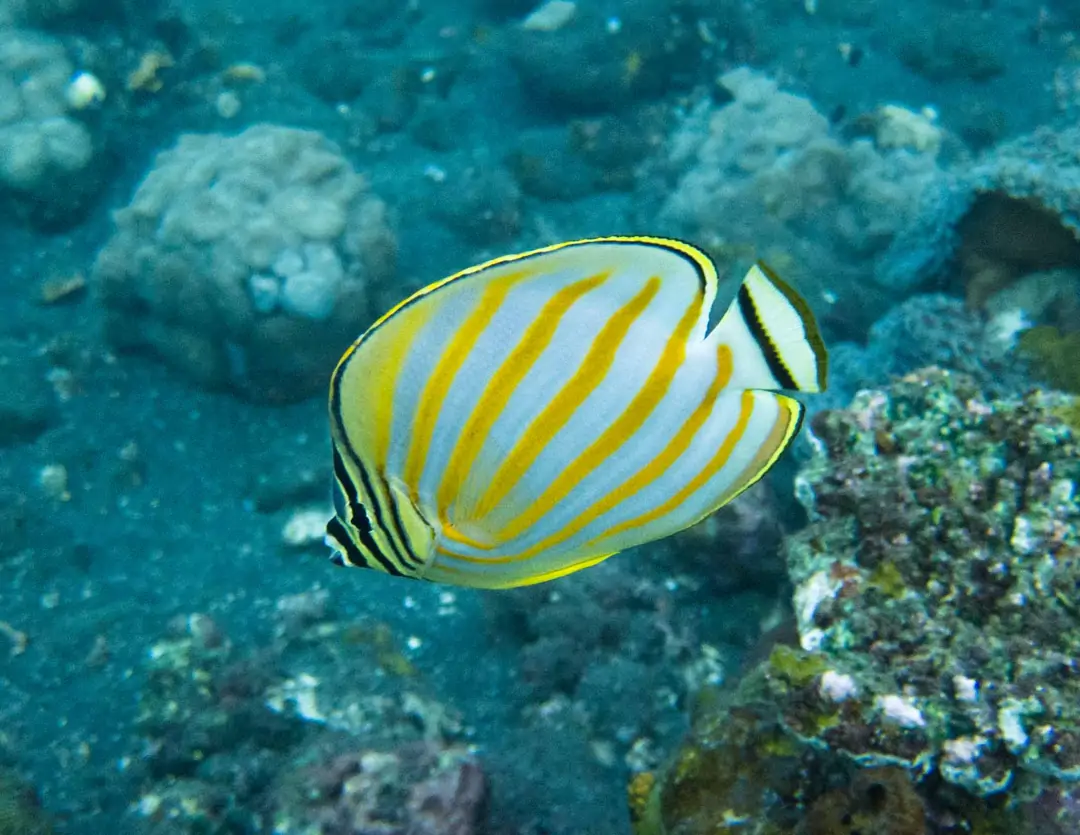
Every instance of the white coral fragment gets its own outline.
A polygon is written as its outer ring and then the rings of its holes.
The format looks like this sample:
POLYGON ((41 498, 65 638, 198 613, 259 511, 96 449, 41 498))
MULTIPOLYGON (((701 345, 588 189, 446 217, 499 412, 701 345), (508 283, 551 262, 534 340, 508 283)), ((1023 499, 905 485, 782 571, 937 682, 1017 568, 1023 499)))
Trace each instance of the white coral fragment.
POLYGON ((333 514, 328 508, 310 507, 297 510, 292 513, 283 527, 281 535, 282 542, 289 547, 301 548, 318 542, 322 542, 327 521, 333 514))
POLYGON ((292 713, 308 721, 323 724, 327 722, 327 718, 319 708, 317 698, 319 679, 307 673, 302 673, 295 678, 287 680, 267 691, 265 704, 271 710, 277 713, 292 713))
POLYGON ((885 105, 878 110, 876 141, 878 146, 885 149, 902 148, 935 155, 940 148, 942 140, 942 132, 931 117, 935 112, 927 108, 920 112, 916 112, 897 105, 885 105))
POLYGON ((549 0, 532 11, 520 24, 523 29, 534 31, 549 32, 557 31, 569 23, 574 17, 576 13, 576 4, 570 0, 549 0))
POLYGON ((912 699, 896 694, 890 694, 878 697, 874 705, 881 711, 885 720, 900 727, 909 729, 922 728, 926 726, 925 718, 912 699))
POLYGON ((949 763, 955 765, 968 765, 974 763, 980 754, 987 741, 985 737, 977 736, 973 737, 963 737, 946 741, 943 745, 945 760, 949 763))
POLYGON ((1007 748, 1014 753, 1019 753, 1029 745, 1030 739, 1022 722, 1022 718, 1029 710, 1023 702, 1010 698, 1003 701, 999 708, 998 717, 998 730, 1007 748))
POLYGON ((840 590, 842 583, 831 576, 829 571, 823 570, 817 572, 796 588, 794 595, 794 606, 799 628, 800 634, 812 627, 815 613, 818 608, 825 600, 832 599, 840 590))
POLYGON ((959 701, 971 703, 977 701, 978 697, 979 685, 977 680, 958 674, 953 677, 953 685, 955 697, 959 701))
POLYGON ((828 670, 822 676, 819 683, 819 692, 823 698, 835 703, 839 703, 856 697, 858 693, 858 687, 853 677, 847 674, 839 673, 834 670, 828 670))

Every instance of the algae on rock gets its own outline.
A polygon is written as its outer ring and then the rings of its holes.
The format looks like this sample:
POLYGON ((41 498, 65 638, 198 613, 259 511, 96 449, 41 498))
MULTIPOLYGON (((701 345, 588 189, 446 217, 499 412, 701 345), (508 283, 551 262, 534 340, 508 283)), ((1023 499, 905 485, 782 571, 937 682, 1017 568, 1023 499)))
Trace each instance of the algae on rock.
POLYGON ((937 369, 906 377, 885 391, 860 393, 850 409, 819 414, 813 428, 820 451, 799 477, 799 494, 814 522, 785 543, 790 575, 806 605, 796 607, 802 647, 826 654, 832 665, 853 677, 860 692, 858 718, 820 736, 820 742, 863 763, 902 764, 928 770, 980 797, 1008 790, 1019 771, 1040 780, 1080 780, 1080 683, 1075 660, 1080 654, 1080 623, 1074 598, 1080 579, 1080 451, 1074 433, 1060 415, 1072 399, 1063 394, 1035 392, 1021 398, 987 401, 970 381, 937 369))
POLYGON ((785 541, 800 647, 780 645, 721 699, 708 699, 665 773, 634 778, 630 797, 637 835, 691 835, 729 832, 744 835, 812 835, 853 831, 844 821, 863 820, 862 830, 910 835, 927 832, 927 820, 954 820, 958 831, 1032 834, 1080 831, 1076 799, 1080 794, 1080 540, 1080 437, 1072 424, 1077 400, 1062 393, 1037 391, 992 401, 967 377, 931 368, 905 377, 884 390, 860 392, 850 408, 818 413, 812 424, 816 453, 797 478, 796 493, 810 515, 810 525, 785 541))

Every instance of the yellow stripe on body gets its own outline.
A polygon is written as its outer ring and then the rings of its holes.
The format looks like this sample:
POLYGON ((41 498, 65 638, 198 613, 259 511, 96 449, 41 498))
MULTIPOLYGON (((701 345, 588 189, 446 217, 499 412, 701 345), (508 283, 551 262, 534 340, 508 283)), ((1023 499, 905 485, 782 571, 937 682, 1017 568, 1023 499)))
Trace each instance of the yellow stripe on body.
POLYGON ((717 351, 717 371, 709 388, 698 405, 661 452, 620 486, 596 502, 562 529, 518 554, 508 557, 484 560, 491 563, 516 561, 528 559, 571 538, 601 516, 614 508, 627 499, 645 489, 663 475, 685 452, 710 415, 718 397, 728 384, 733 370, 732 352, 728 346, 720 345, 717 351))
POLYGON ((365 469, 369 476, 371 491, 365 490, 351 471, 349 476, 360 502, 383 520, 383 528, 372 530, 371 535, 380 546, 380 552, 404 572, 415 571, 411 567, 399 565, 395 553, 412 554, 410 544, 392 522, 395 512, 393 496, 386 480, 385 471, 394 417, 394 407, 398 378, 417 337, 439 307, 429 305, 410 308, 365 345, 365 352, 355 353, 355 345, 343 356, 334 373, 337 389, 338 410, 331 421, 331 435, 342 452, 343 466, 365 469))
POLYGON ((653 276, 638 293, 610 317, 593 341, 580 367, 535 419, 531 421, 495 474, 487 488, 473 508, 462 508, 462 518, 473 521, 485 518, 507 495, 554 437, 565 425, 584 401, 601 384, 614 362, 616 354, 630 328, 659 292, 661 285, 660 278, 653 276))
POLYGON ((418 489, 437 421, 444 401, 454 380, 479 338, 496 314, 514 285, 536 273, 522 270, 513 272, 492 281, 483 291, 473 311, 456 329, 456 333, 444 350, 426 382, 418 401, 410 436, 410 441, 402 478, 409 489, 412 502, 419 503, 418 489))
POLYGON ((369 336, 381 327, 402 309, 413 304, 425 296, 453 282, 481 272, 538 256, 574 247, 608 243, 621 244, 640 244, 669 250, 684 256, 693 262, 706 285, 707 292, 711 293, 717 286, 718 278, 715 266, 705 253, 688 243, 675 239, 650 236, 608 236, 562 242, 525 252, 501 256, 458 272, 424 287, 397 304, 376 320, 360 339, 347 350, 339 365, 369 336))
MULTIPOLYGON (((642 387, 615 421, 562 471, 542 494, 520 515, 514 519, 497 534, 499 541, 504 543, 511 540, 534 525, 557 505, 583 480, 619 449, 639 430, 667 393, 678 370, 684 363, 688 338, 701 313, 701 296, 697 295, 693 303, 688 306, 672 334, 668 339, 659 359, 642 387)), ((549 546, 546 540, 513 557, 504 557, 503 561, 527 558, 549 546)), ((557 541, 563 538, 560 532, 547 539, 557 541)))
POLYGON ((796 400, 787 396, 768 392, 759 392, 759 396, 770 396, 776 399, 778 407, 778 416, 772 428, 755 455, 716 504, 716 508, 726 505, 754 484, 773 466, 790 442, 798 429, 802 405, 796 400))
MULTIPOLYGON (((499 257, 461 271, 425 287, 400 302, 380 317, 344 352, 332 376, 336 378, 343 373, 362 346, 368 353, 377 334, 387 336, 391 346, 385 361, 366 362, 363 367, 367 373, 377 374, 382 382, 377 390, 389 393, 390 402, 378 401, 382 411, 365 428, 370 432, 374 428, 379 468, 385 466, 386 454, 393 425, 393 394, 396 390, 397 378, 408 350, 420 329, 430 320, 434 311, 431 304, 417 304, 434 292, 461 279, 502 267, 512 267, 515 263, 562 250, 598 244, 638 244, 665 249, 683 256, 693 263, 705 285, 707 303, 711 303, 718 281, 715 266, 707 256, 695 247, 679 240, 648 236, 612 236, 563 242, 526 252, 499 257), (391 336, 382 332, 400 321, 404 322, 405 332, 391 336), (394 346, 400 339, 404 344, 399 347, 394 346)), ((364 390, 376 390, 366 377, 361 384, 364 390)), ((342 403, 346 402, 346 393, 342 390, 342 403)))
POLYGON ((728 462, 737 445, 743 437, 750 422, 754 407, 754 391, 743 391, 740 400, 740 411, 735 425, 727 435, 717 451, 701 471, 687 484, 667 501, 653 509, 634 518, 621 523, 597 537, 593 541, 610 538, 618 534, 649 524, 675 510, 713 478, 728 462))
POLYGON ((449 540, 477 547, 484 545, 465 536, 450 523, 447 517, 448 508, 457 498, 491 430, 519 385, 551 342, 564 316, 575 302, 608 279, 612 273, 604 272, 564 287, 548 300, 516 346, 503 361, 486 385, 463 428, 447 464, 436 494, 436 503, 444 536, 449 540))
MULTIPOLYGON (((443 581, 466 585, 474 588, 503 589, 534 585, 558 578, 595 565, 613 556, 617 551, 603 554, 591 556, 585 559, 538 574, 508 577, 505 573, 495 572, 490 573, 473 569, 448 565, 443 562, 438 563, 425 578, 438 582, 443 581), (449 578, 438 576, 449 574, 449 578)), ((460 559, 459 555, 440 548, 436 548, 441 558, 460 559)))
MULTIPOLYGON (((348 424, 357 428, 359 432, 351 432, 343 426, 355 450, 370 450, 375 470, 381 475, 385 470, 395 414, 395 404, 398 381, 408 355, 419 333, 429 322, 439 305, 425 305, 411 308, 391 326, 380 333, 377 341, 367 346, 368 353, 362 355, 363 361, 350 373, 350 366, 345 366, 341 387, 341 408, 358 409, 357 414, 349 416, 348 424)), ((341 421, 346 424, 346 417, 342 414, 341 421)))

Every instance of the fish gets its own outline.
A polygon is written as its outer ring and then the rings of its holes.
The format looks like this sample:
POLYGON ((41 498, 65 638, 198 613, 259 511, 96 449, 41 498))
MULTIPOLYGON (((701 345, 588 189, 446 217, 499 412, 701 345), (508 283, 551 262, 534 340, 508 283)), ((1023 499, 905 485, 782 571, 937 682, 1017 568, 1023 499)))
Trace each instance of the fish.
POLYGON ((805 408, 793 393, 815 393, 826 388, 828 354, 809 305, 763 262, 750 267, 722 316, 714 313, 720 278, 708 254, 681 240, 643 236, 614 236, 570 241, 488 261, 432 283, 388 311, 346 350, 331 376, 329 398, 334 513, 324 535, 335 563, 457 586, 495 590, 545 582, 597 564, 616 553, 687 529, 741 494, 771 468, 800 429, 805 408))

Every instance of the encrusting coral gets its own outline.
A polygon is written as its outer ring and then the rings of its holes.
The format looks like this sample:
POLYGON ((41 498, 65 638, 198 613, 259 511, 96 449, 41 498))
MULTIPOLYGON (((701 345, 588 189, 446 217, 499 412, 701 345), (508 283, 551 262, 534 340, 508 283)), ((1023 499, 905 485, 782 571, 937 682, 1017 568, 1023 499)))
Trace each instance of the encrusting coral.
POLYGON ((860 393, 850 409, 821 413, 812 426, 821 450, 799 477, 797 490, 813 521, 809 527, 788 540, 786 547, 803 650, 821 654, 828 667, 853 678, 854 695, 833 707, 810 700, 789 707, 784 722, 799 736, 847 753, 862 764, 903 764, 923 770, 936 768, 944 779, 982 797, 1008 790, 1019 776, 1037 780, 1080 780, 1080 681, 1071 671, 1080 652, 1080 628, 1073 599, 1080 577, 1080 501, 1076 494, 1080 455, 1075 435, 1059 414, 1073 402, 1067 395, 1036 392, 1023 397, 987 402, 972 382, 940 370, 908 376, 886 391, 860 393))
POLYGON ((664 773, 634 779, 630 804, 639 835, 737 832, 741 835, 809 835, 874 831, 909 834, 925 832, 923 820, 950 818, 965 832, 1016 832, 1075 831, 1080 823, 1073 797, 1080 786, 1080 616, 1075 596, 1080 584, 1080 463, 1075 398, 1053 391, 989 400, 972 380, 936 368, 910 374, 885 389, 860 392, 849 408, 820 412, 811 423, 817 450, 798 477, 796 490, 812 522, 784 542, 800 646, 780 645, 722 698, 704 694, 692 731, 664 773), (882 818, 885 798, 900 805, 882 818))
POLYGON ((369 319, 368 300, 395 273, 396 239, 388 224, 386 207, 335 145, 316 132, 262 124, 235 135, 183 135, 172 149, 161 152, 128 206, 115 213, 116 232, 97 257, 93 275, 110 340, 120 348, 147 348, 202 384, 231 390, 255 400, 276 402, 300 399, 323 387, 337 358, 369 319))
POLYGON ((98 155, 100 141, 75 111, 79 109, 67 96, 75 69, 61 41, 33 31, 0 27, 0 207, 35 224, 50 227, 63 226, 79 218, 103 182, 103 167, 98 155))
POLYGON ((950 192, 954 179, 940 164, 941 130, 924 115, 893 106, 872 118, 872 135, 846 140, 809 99, 782 90, 774 79, 743 66, 722 75, 718 82, 731 99, 721 105, 707 99, 699 102, 670 137, 656 172, 663 186, 657 224, 700 242, 723 268, 762 257, 798 286, 811 303, 821 307, 825 321, 860 336, 900 294, 916 286, 906 278, 906 261, 929 244, 923 240, 915 247, 905 231, 920 224, 925 205, 950 192))

